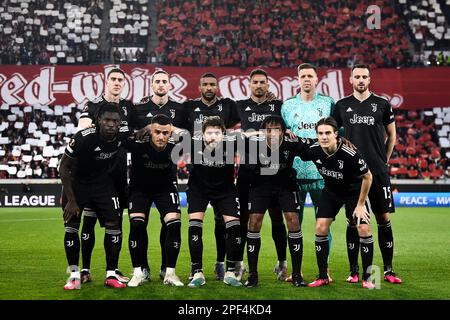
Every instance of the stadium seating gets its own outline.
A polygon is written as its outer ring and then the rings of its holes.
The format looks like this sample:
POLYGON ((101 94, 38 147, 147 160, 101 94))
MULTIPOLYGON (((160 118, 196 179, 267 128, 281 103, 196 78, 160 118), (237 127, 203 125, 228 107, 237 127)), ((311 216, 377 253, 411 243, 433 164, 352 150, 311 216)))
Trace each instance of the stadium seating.
MULTIPOLYGON (((446 148, 446 144, 442 142, 449 137, 447 131, 439 130, 439 124, 443 125, 443 120, 436 115, 443 115, 441 108, 435 108, 434 112, 429 110, 425 111, 410 111, 396 110, 395 115, 397 131, 397 142, 390 160, 390 173, 393 178, 410 178, 437 179, 444 178, 444 174, 448 166, 447 159, 450 155, 450 151, 444 156, 446 148), (439 137, 437 136, 445 133, 445 137, 439 137)), ((450 148, 450 142, 447 147, 450 148)), ((448 120, 450 121, 450 115, 448 120)))
MULTIPOLYGON (((146 47, 149 34, 149 26, 150 18, 148 14, 148 0, 112 0, 112 8, 109 13, 110 21, 110 33, 112 36, 112 46, 117 47, 133 45, 133 46, 146 47)), ((126 59, 127 62, 132 62, 135 57, 130 59, 126 59)))
POLYGON ((165 55, 165 63, 173 65, 250 66, 263 65, 274 67, 291 67, 306 61, 322 66, 346 66, 362 59, 373 61, 373 66, 398 66, 406 63, 409 57, 408 50, 409 41, 405 36, 407 26, 397 14, 390 1, 346 1, 336 0, 324 2, 318 1, 302 1, 301 4, 290 0, 280 1, 230 1, 206 0, 195 2, 181 0, 161 1, 158 8, 159 16, 157 31, 159 41, 158 52, 165 55), (370 14, 366 14, 366 9, 374 3, 382 8, 380 29, 368 30, 366 21, 370 14), (374 59, 366 59, 367 54, 373 54, 374 59))
POLYGON ((5 104, 0 107, 0 177, 5 178, 58 178, 57 166, 68 142, 75 131, 75 124, 80 113, 76 105, 64 106, 40 106, 40 105, 21 107, 9 106, 5 104))
POLYGON ((0 16, 1 22, 0 27, 1 59, 3 64, 46 64, 50 63, 67 64, 85 64, 98 61, 100 27, 102 23, 103 5, 102 1, 96 0, 43 1, 19 0, 2 1, 2 6, 0 6, 0 16))

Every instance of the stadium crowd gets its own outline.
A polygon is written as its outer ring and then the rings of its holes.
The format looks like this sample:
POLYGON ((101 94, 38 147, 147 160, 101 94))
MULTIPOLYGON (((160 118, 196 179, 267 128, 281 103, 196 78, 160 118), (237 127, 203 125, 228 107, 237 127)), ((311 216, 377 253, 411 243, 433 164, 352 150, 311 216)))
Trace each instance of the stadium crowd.
POLYGON ((300 3, 289 0, 282 1, 238 0, 221 1, 213 0, 192 1, 177 0, 157 1, 156 12, 151 13, 146 0, 111 0, 106 7, 104 1, 84 0, 67 2, 2 0, 0 10, 0 64, 86 64, 115 62, 186 66, 291 67, 305 61, 310 61, 321 67, 349 67, 371 54, 371 67, 436 66, 450 66, 450 58, 448 42, 450 38, 449 17, 449 5, 432 0, 404 0, 393 3, 387 0, 369 1, 304 1, 300 3), (367 11, 372 4, 381 9, 379 25, 372 26, 373 11, 367 11), (156 32, 157 42, 149 47, 151 31, 156 32), (151 17, 156 16, 156 30, 150 30, 151 17), (103 25, 110 27, 101 29, 103 25))

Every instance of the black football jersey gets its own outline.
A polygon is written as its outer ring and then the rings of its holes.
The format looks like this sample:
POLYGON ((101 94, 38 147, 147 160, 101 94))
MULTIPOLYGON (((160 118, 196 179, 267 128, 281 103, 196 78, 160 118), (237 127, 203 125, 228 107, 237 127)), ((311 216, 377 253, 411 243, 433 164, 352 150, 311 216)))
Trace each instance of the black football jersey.
POLYGON ((115 163, 117 154, 119 149, 128 135, 128 131, 125 132, 125 128, 123 128, 116 139, 110 142, 103 141, 100 137, 100 135, 95 127, 89 128, 77 132, 67 146, 65 152, 66 155, 77 160, 77 165, 73 167, 72 177, 77 181, 85 183, 99 181, 108 177, 115 163))
POLYGON ((191 159, 192 167, 188 182, 188 186, 194 184, 203 190, 211 192, 226 192, 234 187, 234 160, 236 145, 237 144, 233 141, 226 142, 229 140, 233 140, 234 138, 223 137, 225 138, 216 148, 212 150, 206 147, 201 137, 191 137, 191 159))
POLYGON ((207 105, 200 99, 190 100, 185 102, 184 104, 189 113, 189 129, 192 135, 195 132, 202 132, 202 124, 207 117, 215 116, 219 116, 223 120, 225 125, 227 129, 232 127, 237 124, 240 120, 239 115, 237 111, 236 102, 228 98, 219 98, 211 105, 207 105))
MULTIPOLYGON (((292 139, 286 136, 283 137, 283 141, 277 149, 271 149, 267 144, 264 136, 254 136, 247 139, 246 156, 243 160, 241 156, 241 163, 245 163, 245 167, 251 174, 251 185, 266 185, 270 187, 283 187, 289 190, 297 190, 296 180, 295 182, 296 173, 292 166, 295 157, 300 155, 305 147, 297 138, 292 139)), ((304 140, 309 142, 309 139, 304 140)))
POLYGON ((324 179, 325 187, 334 193, 342 196, 356 194, 360 193, 361 177, 369 171, 368 167, 360 152, 356 149, 354 150, 339 142, 337 149, 333 154, 327 154, 320 146, 318 142, 311 143, 311 140, 300 139, 300 143, 304 145, 303 150, 299 156, 305 161, 312 161, 316 166, 324 179))
POLYGON ((134 111, 131 116, 130 121, 130 127, 137 130, 141 129, 146 126, 150 124, 153 117, 158 114, 163 114, 171 118, 173 126, 184 129, 188 129, 188 113, 186 109, 183 104, 174 101, 169 98, 168 102, 162 106, 160 106, 152 101, 150 96, 142 99, 140 103, 135 104, 134 111))
POLYGON ((278 100, 267 101, 267 100, 261 103, 257 103, 252 99, 250 98, 246 100, 241 100, 237 102, 237 108, 241 123, 241 127, 242 131, 246 131, 252 129, 258 131, 260 128, 261 124, 266 117, 272 115, 276 115, 281 116, 281 111, 282 101, 278 100))
POLYGON ((394 116, 392 108, 389 102, 384 98, 372 93, 365 101, 360 101, 351 95, 340 100, 336 103, 333 114, 339 126, 344 128, 344 136, 352 142, 366 159, 369 167, 373 174, 386 173, 388 170, 386 152, 386 132, 385 127, 394 121, 394 116))
MULTIPOLYGON (((105 99, 103 95, 93 100, 88 102, 85 106, 80 116, 80 119, 87 118, 91 119, 94 124, 100 107, 104 104, 109 102, 105 99)), ((133 104, 130 100, 120 99, 119 103, 119 107, 120 115, 122 121, 121 126, 128 126, 130 116, 133 110, 133 104)))
POLYGON ((171 154, 175 144, 171 141, 169 141, 165 148, 160 151, 156 150, 150 140, 151 136, 144 136, 142 140, 128 140, 125 146, 131 153, 130 184, 135 185, 143 186, 147 188, 154 188, 159 191, 172 190, 173 188, 173 183, 176 182, 176 177, 174 173, 174 164, 171 157, 171 154))

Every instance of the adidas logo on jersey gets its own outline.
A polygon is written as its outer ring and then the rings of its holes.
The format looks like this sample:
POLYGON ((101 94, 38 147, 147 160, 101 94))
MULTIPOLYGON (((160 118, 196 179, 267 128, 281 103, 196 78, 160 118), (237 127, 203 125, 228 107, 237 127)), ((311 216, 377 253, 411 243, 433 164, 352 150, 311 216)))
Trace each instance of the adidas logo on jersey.
POLYGON ((100 147, 96 147, 95 150, 96 151, 101 151, 101 148, 100 147))
POLYGON ((194 110, 196 112, 200 112, 200 108, 198 107, 194 110))
POLYGON ((319 158, 316 162, 316 163, 321 164, 323 163, 321 162, 319 158))
POLYGON ((147 117, 153 117, 153 115, 150 111, 146 116, 147 117))
POLYGON ((352 112, 353 111, 350 106, 346 111, 347 112, 352 112))
POLYGON ((248 107, 244 110, 247 111, 251 111, 251 109, 252 108, 248 107))

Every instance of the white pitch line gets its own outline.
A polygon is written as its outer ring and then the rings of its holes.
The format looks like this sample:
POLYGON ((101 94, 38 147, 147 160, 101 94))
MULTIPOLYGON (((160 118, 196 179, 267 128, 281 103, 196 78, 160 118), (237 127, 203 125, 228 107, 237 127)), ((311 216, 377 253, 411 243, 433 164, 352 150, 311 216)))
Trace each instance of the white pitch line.
POLYGON ((62 217, 60 218, 54 218, 36 219, 14 219, 0 220, 0 223, 5 222, 21 222, 38 221, 44 221, 59 220, 63 221, 62 217))

